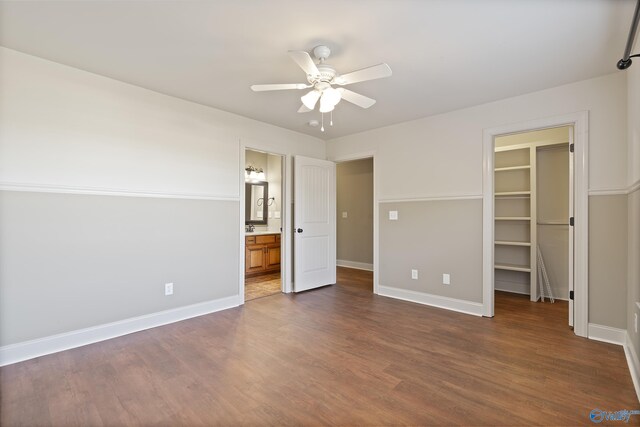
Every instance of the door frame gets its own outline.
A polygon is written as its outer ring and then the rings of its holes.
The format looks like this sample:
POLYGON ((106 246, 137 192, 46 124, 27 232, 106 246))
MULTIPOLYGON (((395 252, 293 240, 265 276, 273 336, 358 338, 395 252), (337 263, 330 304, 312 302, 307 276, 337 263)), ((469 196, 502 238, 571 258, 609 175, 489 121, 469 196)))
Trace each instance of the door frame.
POLYGON ((332 157, 328 160, 338 163, 371 158, 373 161, 373 293, 378 295, 379 281, 379 217, 378 184, 377 152, 374 150, 332 157))
POLYGON ((292 285, 290 272, 291 260, 291 243, 290 239, 291 219, 289 200, 290 200, 291 185, 290 181, 291 171, 291 156, 277 151, 269 147, 265 147, 258 143, 250 145, 240 139, 239 148, 239 226, 239 271, 238 292, 240 305, 245 304, 245 206, 245 154, 246 150, 250 150, 280 156, 281 160, 281 195, 282 199, 281 204, 281 283, 281 289, 283 293, 288 293, 292 292, 292 285))
POLYGON ((588 176, 589 170, 588 155, 589 125, 588 110, 574 113, 489 128, 483 131, 483 316, 494 317, 494 149, 495 137, 564 126, 573 126, 574 158, 574 215, 575 219, 574 234, 574 333, 579 336, 588 337, 588 176))

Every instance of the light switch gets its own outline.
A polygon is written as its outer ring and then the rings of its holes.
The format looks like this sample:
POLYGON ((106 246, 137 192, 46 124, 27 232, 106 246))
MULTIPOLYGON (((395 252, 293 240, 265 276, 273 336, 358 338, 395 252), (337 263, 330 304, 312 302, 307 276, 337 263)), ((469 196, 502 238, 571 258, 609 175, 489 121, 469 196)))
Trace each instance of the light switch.
POLYGON ((398 220, 398 211, 389 211, 389 220, 398 220))
POLYGON ((343 211, 342 214, 342 218, 348 218, 348 214, 347 211, 343 211))
POLYGON ((443 274, 443 284, 446 285, 450 285, 450 274, 445 274, 447 273, 443 274))

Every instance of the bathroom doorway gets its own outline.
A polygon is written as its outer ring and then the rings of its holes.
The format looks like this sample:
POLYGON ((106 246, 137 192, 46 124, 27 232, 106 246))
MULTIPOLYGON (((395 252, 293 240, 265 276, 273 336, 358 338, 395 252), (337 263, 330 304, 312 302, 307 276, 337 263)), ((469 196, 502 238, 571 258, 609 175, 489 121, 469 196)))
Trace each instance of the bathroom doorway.
POLYGON ((282 221, 284 207, 283 202, 283 156, 250 149, 246 149, 244 170, 245 182, 244 202, 245 238, 244 300, 248 301, 279 294, 283 291, 282 258, 282 221))

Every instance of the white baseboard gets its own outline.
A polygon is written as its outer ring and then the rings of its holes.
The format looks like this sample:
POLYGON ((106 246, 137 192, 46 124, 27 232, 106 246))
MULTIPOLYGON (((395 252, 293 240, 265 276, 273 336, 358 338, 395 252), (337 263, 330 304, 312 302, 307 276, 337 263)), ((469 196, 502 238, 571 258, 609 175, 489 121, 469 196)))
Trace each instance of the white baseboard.
POLYGON ((624 348, 625 354, 634 386, 638 400, 640 401, 640 362, 638 356, 632 343, 630 336, 627 331, 625 334, 624 348))
POLYGON ((441 308, 472 315, 479 316, 483 316, 483 304, 441 296, 419 292, 384 286, 378 286, 378 295, 394 298, 417 303, 441 308))
POLYGON ((148 329, 203 315, 238 306, 240 305, 240 296, 233 296, 163 311, 96 326, 59 334, 37 339, 0 347, 0 367, 41 356, 74 348, 148 329))
POLYGON ((365 263, 345 260, 336 260, 336 262, 337 266, 342 267, 357 269, 369 271, 373 271, 373 264, 369 263, 365 263))
POLYGON ((590 323, 588 325, 588 338, 591 339, 603 342, 620 345, 625 345, 625 340, 626 330, 590 323))

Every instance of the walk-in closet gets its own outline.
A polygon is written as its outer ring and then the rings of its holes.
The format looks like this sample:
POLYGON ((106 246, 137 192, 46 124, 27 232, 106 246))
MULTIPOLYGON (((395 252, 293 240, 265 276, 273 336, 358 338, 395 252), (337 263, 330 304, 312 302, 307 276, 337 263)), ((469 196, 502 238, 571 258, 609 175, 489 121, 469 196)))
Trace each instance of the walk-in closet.
POLYGON ((494 180, 495 233, 494 237, 495 251, 495 290, 526 295, 533 301, 568 300, 573 278, 572 271, 573 236, 570 223, 572 212, 572 169, 570 152, 572 139, 572 127, 560 127, 499 137, 495 139, 494 180))

